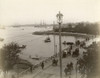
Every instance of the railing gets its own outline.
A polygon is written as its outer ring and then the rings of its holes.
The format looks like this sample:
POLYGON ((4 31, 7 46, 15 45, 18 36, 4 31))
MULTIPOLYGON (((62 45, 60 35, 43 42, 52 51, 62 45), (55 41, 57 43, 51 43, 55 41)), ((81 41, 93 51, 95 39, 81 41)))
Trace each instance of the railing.
POLYGON ((30 71, 30 66, 29 68, 25 70, 18 74, 17 73, 17 78, 18 78, 23 75, 30 71))

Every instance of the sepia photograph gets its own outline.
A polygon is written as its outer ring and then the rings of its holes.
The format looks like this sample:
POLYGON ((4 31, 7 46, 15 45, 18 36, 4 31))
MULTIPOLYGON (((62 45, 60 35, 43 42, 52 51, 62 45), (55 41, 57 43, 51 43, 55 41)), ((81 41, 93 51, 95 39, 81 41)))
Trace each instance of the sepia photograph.
POLYGON ((0 78, 100 78, 100 0, 0 0, 0 78))

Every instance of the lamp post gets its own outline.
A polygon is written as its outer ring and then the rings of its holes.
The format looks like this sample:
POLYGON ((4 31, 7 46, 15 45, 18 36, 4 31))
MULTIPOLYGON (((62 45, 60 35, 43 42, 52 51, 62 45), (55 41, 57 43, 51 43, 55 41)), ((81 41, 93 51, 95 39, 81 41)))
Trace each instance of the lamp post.
POLYGON ((60 10, 59 12, 56 16, 57 18, 57 22, 59 25, 59 54, 60 66, 60 78, 62 78, 62 54, 61 41, 61 26, 62 22, 63 14, 60 13, 60 10))
POLYGON ((56 56, 56 48, 55 43, 56 45, 55 40, 55 22, 53 22, 53 30, 54 36, 53 34, 54 40, 54 56, 56 56))

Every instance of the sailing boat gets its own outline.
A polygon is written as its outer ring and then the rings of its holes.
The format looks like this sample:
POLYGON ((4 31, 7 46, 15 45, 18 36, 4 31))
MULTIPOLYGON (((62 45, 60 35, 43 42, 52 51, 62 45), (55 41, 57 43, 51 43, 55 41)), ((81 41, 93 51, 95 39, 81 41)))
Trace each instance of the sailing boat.
POLYGON ((46 22, 45 24, 43 20, 43 23, 41 20, 40 24, 35 24, 35 27, 45 27, 46 29, 46 22))

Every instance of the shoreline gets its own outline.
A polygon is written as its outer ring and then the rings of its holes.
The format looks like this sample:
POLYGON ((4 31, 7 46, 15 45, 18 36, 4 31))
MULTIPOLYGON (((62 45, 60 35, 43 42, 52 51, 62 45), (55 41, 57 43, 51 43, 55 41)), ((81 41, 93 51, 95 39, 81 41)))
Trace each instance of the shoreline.
MULTIPOLYGON (((61 35, 64 36, 70 36, 83 37, 87 37, 85 38, 90 37, 95 37, 100 35, 96 35, 96 36, 92 34, 77 33, 67 32, 61 32, 61 35)), ((59 35, 59 32, 47 31, 35 31, 37 32, 33 32, 32 35, 59 35)))

